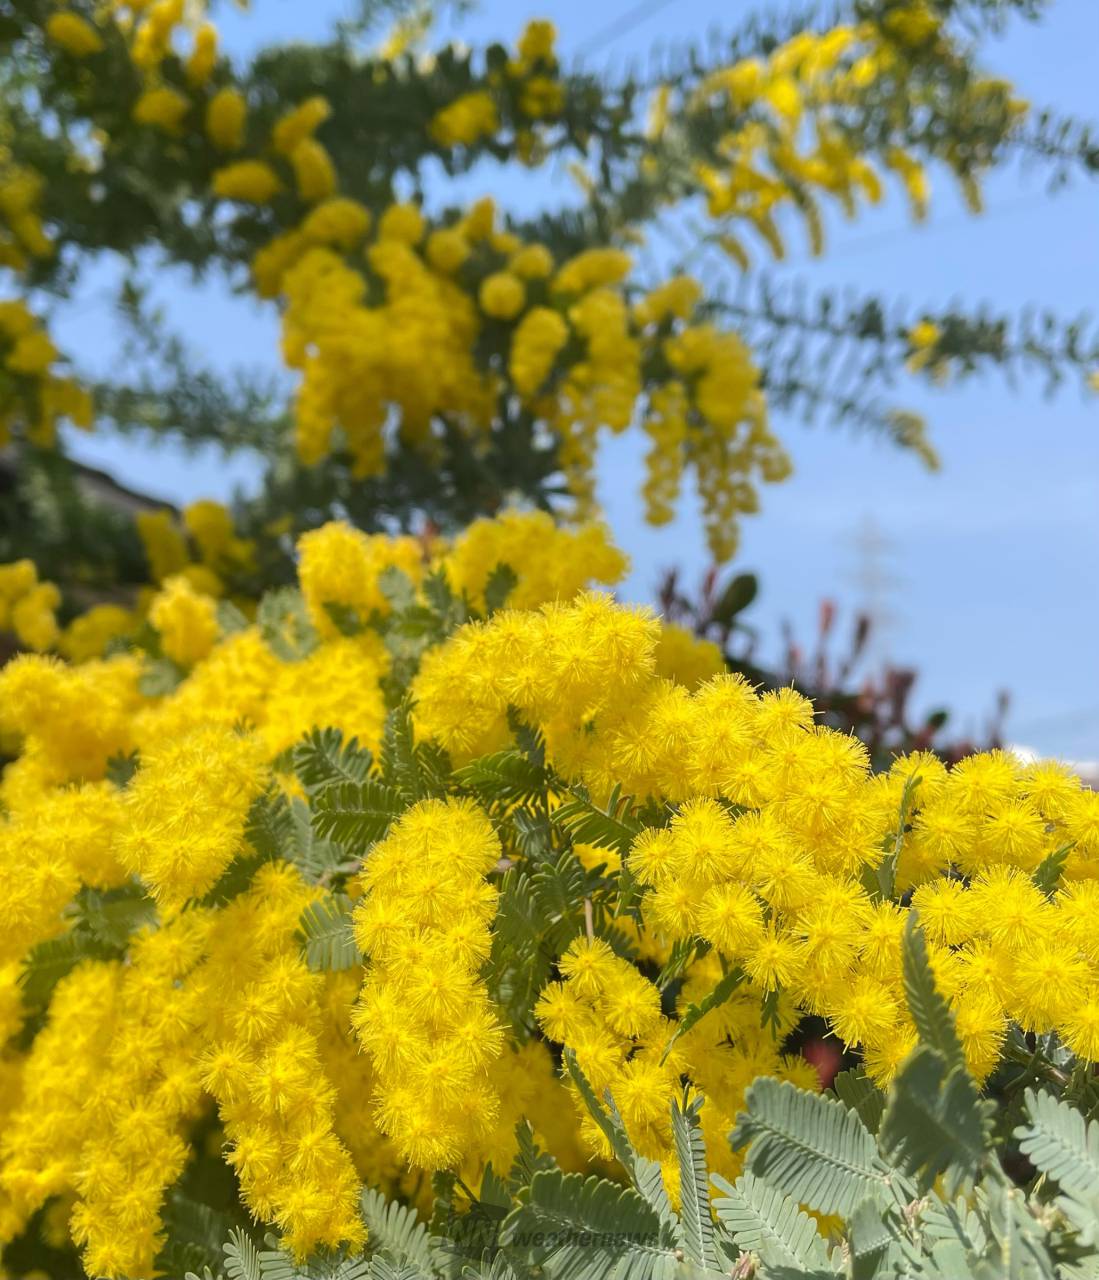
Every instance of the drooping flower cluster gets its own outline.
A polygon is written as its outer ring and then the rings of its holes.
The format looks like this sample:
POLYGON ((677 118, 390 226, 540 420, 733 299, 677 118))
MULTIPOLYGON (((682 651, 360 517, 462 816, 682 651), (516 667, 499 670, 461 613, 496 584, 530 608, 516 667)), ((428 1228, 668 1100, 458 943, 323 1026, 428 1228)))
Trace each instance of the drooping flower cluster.
POLYGON ((85 430, 91 428, 93 408, 90 393, 72 376, 58 372, 55 367, 61 357, 44 326, 21 299, 1 299, 0 304, 0 397, 0 449, 8 444, 15 430, 36 446, 49 446, 54 442, 59 422, 68 421, 85 430))
POLYGON ((399 1157, 413 1166, 431 1169, 453 1167, 467 1151, 485 1145, 500 1112, 490 1073, 503 1048, 503 1031, 479 975, 492 946, 491 926, 498 894, 486 879, 501 857, 501 845, 485 815, 470 802, 426 801, 409 808, 374 850, 358 882, 364 896, 355 914, 355 936, 370 969, 352 1020, 376 1074, 374 1101, 380 1130, 393 1140, 399 1157))

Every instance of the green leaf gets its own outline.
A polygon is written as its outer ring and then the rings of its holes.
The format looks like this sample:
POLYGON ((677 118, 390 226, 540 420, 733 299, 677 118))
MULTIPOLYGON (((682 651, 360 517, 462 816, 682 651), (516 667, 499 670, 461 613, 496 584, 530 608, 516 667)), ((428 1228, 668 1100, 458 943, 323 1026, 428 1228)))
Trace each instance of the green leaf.
POLYGON ((106 779, 119 789, 127 787, 140 766, 140 754, 135 750, 128 754, 112 756, 107 760, 106 779))
POLYGON ((532 1126, 528 1120, 522 1119, 517 1123, 515 1131, 517 1146, 517 1151, 509 1173, 509 1180, 513 1194, 528 1186, 537 1172, 553 1169, 557 1167, 554 1157, 537 1146, 532 1126))
POLYGON ((731 579, 722 592, 712 611, 712 620, 719 625, 731 626, 737 615, 749 606, 755 599, 758 593, 758 579, 754 573, 742 573, 736 575, 731 579))
POLYGON ((885 1188, 883 1174, 877 1164, 875 1141, 854 1112, 826 1097, 797 1089, 792 1083, 761 1076, 746 1091, 747 1112, 740 1113, 731 1140, 735 1150, 750 1144, 746 1164, 747 1171, 782 1188, 799 1203, 820 1213, 847 1215, 866 1198, 882 1198, 885 1188))
POLYGON ((684 1252, 688 1260, 704 1269, 719 1270, 720 1266, 714 1238, 714 1225, 710 1202, 706 1153, 699 1116, 704 1100, 700 1094, 683 1110, 675 1098, 671 1104, 672 1127, 679 1170, 680 1190, 680 1220, 684 1252))
POLYGON ((167 657, 160 657, 146 662, 138 680, 138 688, 144 697, 152 698, 167 696, 177 688, 184 678, 186 673, 180 666, 167 657))
POLYGON ((910 811, 915 790, 922 780, 921 776, 914 773, 906 779, 899 802, 897 827, 894 834, 885 840, 885 855, 878 867, 867 867, 862 880, 872 897, 890 901, 894 898, 896 869, 903 846, 910 811))
POLYGON ((491 616, 503 608, 508 598, 518 581, 516 572, 507 564, 499 563, 491 571, 486 582, 484 593, 486 605, 486 616, 491 616))
POLYGON ((634 1190, 601 1179, 557 1171, 539 1172, 532 1181, 528 1197, 505 1221, 501 1243, 523 1254, 551 1280, 655 1280, 670 1275, 675 1259, 675 1243, 670 1224, 661 1222, 654 1209, 634 1190))
POLYGON ((396 1200, 389 1200, 377 1189, 365 1188, 360 1198, 360 1213, 368 1233, 368 1247, 374 1252, 383 1253, 396 1260, 430 1272, 432 1268, 432 1243, 428 1230, 411 1207, 405 1206, 396 1200))
POLYGON ((1065 863, 1076 842, 1069 842, 1051 853, 1036 867, 1032 874, 1032 878, 1036 886, 1048 897, 1052 898, 1058 886, 1065 863))
POLYGON ((710 992, 697 1003, 688 1004, 666 1044, 661 1057, 661 1066, 665 1062, 678 1039, 692 1029, 708 1013, 728 1001, 745 978, 743 971, 738 968, 733 968, 721 978, 710 992))
POLYGON ((549 782, 549 777, 545 769, 537 766, 525 755, 513 749, 505 749, 476 759, 455 771, 455 780, 462 786, 474 792, 483 803, 508 805, 528 803, 544 796, 549 782))
POLYGON ((988 1149, 986 1114, 976 1086, 963 1065, 951 1067, 941 1052, 926 1044, 920 1044, 909 1057, 893 1083, 878 1137, 883 1154, 905 1173, 916 1178, 922 1190, 928 1188, 939 1174, 944 1174, 948 1195, 953 1195, 958 1187, 972 1182, 988 1149))
POLYGON ((120 951, 125 949, 133 932, 156 921, 156 905, 146 894, 142 885, 134 883, 110 890, 102 891, 84 888, 77 893, 75 905, 74 927, 87 931, 93 940, 110 949, 120 951))
POLYGON ((309 656, 317 647, 318 637, 308 613, 304 598, 298 588, 284 587, 269 591, 262 597, 257 612, 257 624, 264 641, 274 654, 285 662, 297 662, 309 656))
POLYGON ((1099 1197, 1099 1122, 1089 1122, 1076 1110, 1049 1094, 1028 1089, 1025 1095, 1025 1108, 1029 1123, 1016 1129, 1014 1135, 1019 1142, 1022 1153, 1043 1173, 1057 1182, 1062 1190, 1078 1198, 1099 1197))
POLYGON ((361 965, 362 956, 355 942, 352 926, 352 901, 346 894, 336 893, 307 905, 301 914, 300 927, 308 967, 314 972, 340 971, 361 965))
POLYGON ((831 1087, 843 1104, 856 1113, 870 1132, 875 1135, 879 1129, 885 1105, 885 1095, 869 1078, 856 1069, 850 1069, 838 1073, 834 1079, 831 1087))
POLYGON ((412 720, 412 702, 406 697, 388 713, 383 737, 380 763, 383 781, 412 801, 446 794, 453 770, 445 751, 433 742, 416 743, 412 720))
POLYGON ((725 1195, 713 1202, 719 1219, 743 1253, 755 1253, 766 1267, 786 1267, 792 1270, 813 1270, 827 1265, 826 1247, 813 1219, 801 1210, 797 1202, 780 1188, 745 1172, 733 1186, 717 1174, 711 1180, 725 1195))
POLYGON ((244 837, 249 845, 260 857, 272 859, 286 856, 293 837, 293 824, 289 804, 283 792, 273 786, 270 790, 256 798, 250 807, 244 837))
POLYGON ((263 1274, 261 1270, 259 1250, 247 1233, 240 1229, 232 1229, 229 1234, 229 1242, 222 1247, 225 1257, 225 1269, 229 1280, 263 1280, 263 1274))
POLYGON ((564 828, 574 842, 616 849, 622 858, 626 857, 635 838, 643 829, 643 823, 634 816, 632 802, 626 797, 622 797, 617 784, 612 791, 605 810, 594 804, 581 788, 572 788, 573 798, 558 807, 553 814, 554 822, 564 828))
POLYGON ((895 1210, 891 1207, 885 1208, 876 1199, 868 1199, 856 1207, 848 1222, 848 1245, 850 1260, 850 1280, 879 1280, 884 1277, 896 1275, 904 1264, 903 1239, 895 1210))
POLYGON ((926 941, 916 911, 911 910, 905 925, 902 954, 904 985, 907 1002, 922 1044, 935 1049, 944 1059, 949 1067, 964 1066, 964 1054, 956 1032, 954 1016, 945 999, 936 987, 928 956, 926 941))
POLYGON ((359 856, 365 855, 369 847, 384 836, 392 822, 407 808, 406 799, 395 789, 380 782, 369 779, 359 783, 339 783, 328 786, 315 797, 313 808, 313 825, 315 833, 323 839, 331 839, 352 850, 359 856))
POLYGON ((218 627, 224 637, 246 630, 250 624, 247 618, 236 605, 225 599, 218 601, 216 607, 216 616, 218 627))
POLYGON ((378 576, 378 588, 394 612, 400 612, 414 607, 417 602, 415 586, 409 577, 396 566, 389 565, 378 576))
POLYGON ((353 738, 345 744, 341 730, 330 727, 312 729, 292 750, 293 768, 307 795, 312 796, 329 786, 339 783, 363 783, 369 776, 374 762, 370 751, 359 747, 357 739, 353 738))
POLYGON ((116 953, 84 930, 76 929, 32 947, 23 963, 20 973, 23 1003, 33 1008, 48 1004, 55 987, 82 959, 109 959, 116 953))

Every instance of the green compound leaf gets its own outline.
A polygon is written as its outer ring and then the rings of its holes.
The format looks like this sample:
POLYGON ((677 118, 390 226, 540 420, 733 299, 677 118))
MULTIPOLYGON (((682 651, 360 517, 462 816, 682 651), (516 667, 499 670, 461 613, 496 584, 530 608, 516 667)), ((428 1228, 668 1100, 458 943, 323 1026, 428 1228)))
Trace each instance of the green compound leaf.
POLYGON ((299 926, 303 941, 307 965, 314 972, 347 970, 362 963, 362 956, 355 942, 352 926, 352 902, 346 894, 337 893, 308 904, 302 913, 299 926))
POLYGON ((973 1079, 963 1066, 951 1067, 940 1052, 926 1044, 918 1046, 902 1068, 894 1082, 878 1136, 883 1154, 903 1172, 915 1177, 925 1191, 940 1174, 944 1175, 948 1196, 973 1180, 988 1150, 989 1139, 986 1112, 973 1079))
POLYGON ((454 778, 461 785, 475 792, 478 797, 489 803, 506 805, 528 803, 544 795, 549 782, 549 776, 546 770, 533 763, 526 755, 513 749, 506 749, 476 759, 455 771, 454 778))
POLYGON ((719 1270, 709 1192, 706 1153, 699 1116, 704 1099, 698 1095, 684 1110, 674 1098, 671 1105, 672 1127, 679 1169, 680 1187, 680 1221, 684 1252, 688 1260, 705 1269, 719 1270))
POLYGON ((937 989, 930 965, 926 941, 916 913, 913 909, 909 914, 905 926, 902 955, 904 984, 907 1002, 922 1044, 931 1047, 941 1055, 949 1067, 964 1067, 964 1054, 956 1032, 954 1016, 945 999, 937 989))
POLYGON ((362 783, 369 777, 373 762, 372 753, 359 746, 355 737, 345 744, 341 730, 331 727, 313 729, 291 749, 294 771, 307 794, 311 796, 336 783, 362 783))
POLYGON ((1061 1102, 1051 1095, 1027 1089, 1025 1096, 1025 1107, 1029 1123, 1016 1128, 1014 1135, 1019 1142, 1022 1153, 1043 1173, 1057 1182, 1062 1190, 1076 1197, 1099 1197, 1099 1122, 1087 1122, 1079 1111, 1061 1102))
POLYGON ((600 1179, 556 1170, 535 1174, 527 1199, 510 1214, 502 1228, 501 1243, 513 1251, 522 1253, 550 1280, 662 1280, 674 1274, 676 1246, 670 1223, 662 1223, 655 1210, 635 1190, 600 1179))
POLYGON ((357 783, 340 783, 328 787, 316 797, 313 808, 313 825, 315 833, 322 839, 332 839, 359 854, 365 853, 368 847, 385 835, 390 825, 407 808, 407 800, 395 789, 372 779, 357 783))
POLYGON ((850 1069, 838 1073, 834 1079, 831 1087, 843 1104, 858 1115, 868 1130, 873 1134, 878 1133, 885 1105, 885 1095, 872 1081, 858 1070, 850 1069))
POLYGON ((883 1173, 876 1161, 876 1143, 857 1115, 838 1101, 797 1089, 792 1083, 761 1076, 746 1092, 747 1111, 739 1115, 731 1140, 734 1150, 749 1145, 746 1171, 780 1187, 800 1204, 818 1212, 846 1215, 865 1199, 882 1199, 886 1189, 883 1173))
POLYGON ((797 1202, 780 1188, 745 1172, 733 1185, 717 1174, 712 1177, 713 1184, 725 1194, 713 1202, 719 1219, 742 1252, 756 1254, 766 1267, 783 1267, 793 1270, 810 1270, 827 1267, 826 1245, 811 1217, 801 1210, 797 1202))
POLYGON ((397 1200, 390 1201, 377 1189, 365 1188, 360 1198, 360 1213, 368 1233, 368 1247, 376 1253, 382 1253, 395 1260, 431 1272, 433 1251, 431 1237, 428 1230, 412 1208, 402 1205, 397 1200))

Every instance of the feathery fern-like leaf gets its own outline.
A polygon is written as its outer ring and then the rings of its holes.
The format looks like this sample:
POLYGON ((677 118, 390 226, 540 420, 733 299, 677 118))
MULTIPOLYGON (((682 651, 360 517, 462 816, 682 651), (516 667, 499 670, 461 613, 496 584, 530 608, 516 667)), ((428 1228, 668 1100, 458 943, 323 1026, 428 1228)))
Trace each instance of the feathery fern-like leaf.
POLYGON ((455 779, 463 786, 475 792, 479 798, 495 804, 527 803, 543 795, 547 786, 548 776, 544 768, 540 768, 525 755, 515 749, 505 749, 476 759, 455 771, 455 779))
POLYGON ((678 1039, 692 1029, 707 1014, 727 1001, 744 980, 745 975, 741 969, 733 968, 717 982, 712 990, 697 1003, 690 1003, 683 1012, 665 1046, 661 1058, 661 1066, 665 1062, 678 1039))
POLYGON ((964 1066, 964 1057, 962 1047, 957 1035, 953 1013, 936 986, 929 959, 927 945, 915 910, 909 913, 905 927, 902 953, 904 985, 907 1002, 922 1044, 927 1045, 939 1052, 950 1067, 964 1066))
POLYGON ((333 727, 313 729, 292 748, 294 770, 306 793, 311 796, 329 786, 339 783, 362 783, 369 776, 373 762, 372 753, 360 747, 355 737, 344 743, 342 731, 333 727))
POLYGON ((633 1188, 623 1187, 594 1176, 589 1177, 557 1171, 539 1172, 531 1183, 528 1198, 513 1211, 504 1224, 501 1242, 515 1251, 521 1251, 551 1280, 664 1280, 674 1272, 676 1247, 670 1224, 662 1223, 654 1210, 633 1188))
POLYGON ((944 1174, 948 1195, 973 1179, 988 1149, 986 1112, 975 1083, 964 1067, 951 1067, 943 1055, 928 1045, 921 1043, 911 1055, 894 1081, 878 1136, 883 1154, 905 1173, 916 1178, 923 1189, 929 1188, 938 1174, 944 1174))
POLYGON ((718 1270, 719 1264, 714 1237, 714 1226, 710 1203, 706 1151, 698 1115, 705 1099, 698 1095, 684 1110, 674 1098, 671 1104, 672 1128, 679 1170, 680 1192, 680 1222, 684 1252, 688 1260, 705 1269, 718 1270))
POLYGON ((1079 1112, 1047 1093, 1026 1090, 1025 1107, 1029 1123, 1014 1130, 1023 1154, 1043 1173, 1055 1180, 1062 1190, 1076 1197, 1099 1197, 1099 1122, 1087 1122, 1079 1112))
POLYGON ((780 1188, 745 1172, 733 1185, 717 1174, 712 1177, 713 1184, 725 1194, 713 1202, 719 1219, 742 1252, 757 1254, 764 1266, 806 1270, 826 1267, 828 1258, 825 1244, 813 1220, 801 1210, 797 1202, 780 1188))
POLYGON ((859 1070, 849 1069, 837 1074, 832 1083, 832 1089, 846 1107, 856 1113, 870 1132, 876 1134, 879 1128, 885 1105, 885 1096, 875 1084, 859 1070))
POLYGON ((329 786, 316 796, 313 806, 313 826, 317 835, 363 851, 386 834, 389 826, 408 805, 398 790, 371 779, 356 783, 340 783, 329 786))
POLYGON ((260 1261, 260 1253, 252 1239, 241 1229, 232 1229, 229 1234, 229 1240, 223 1247, 225 1258, 225 1269, 229 1280, 263 1280, 260 1261))
POLYGON ((346 894, 335 893, 309 903, 302 912, 299 925, 304 945, 305 956, 308 967, 315 972, 346 970, 362 963, 362 956, 355 941, 352 926, 352 902, 346 894))
POLYGON ((432 1264, 432 1243, 428 1230, 418 1217, 414 1209, 402 1205, 397 1201, 388 1201, 380 1191, 367 1187, 362 1193, 360 1201, 360 1214, 367 1229, 369 1246, 374 1251, 430 1272, 432 1264))
POLYGON ((747 1111, 739 1114, 731 1141, 735 1150, 749 1144, 747 1171, 776 1185, 800 1203, 818 1212, 848 1214, 866 1198, 881 1198, 886 1190, 883 1175, 877 1164, 875 1142, 855 1112, 848 1110, 842 1103, 798 1089, 794 1084, 761 1076, 746 1092, 747 1111))
POLYGON ((608 1092, 606 1110, 601 1104, 592 1086, 580 1067, 572 1050, 566 1049, 564 1055, 565 1065, 589 1112, 603 1133, 616 1157, 630 1178, 641 1197, 653 1210, 661 1222, 671 1224, 676 1221, 658 1163, 641 1156, 633 1147, 612 1096, 608 1092))

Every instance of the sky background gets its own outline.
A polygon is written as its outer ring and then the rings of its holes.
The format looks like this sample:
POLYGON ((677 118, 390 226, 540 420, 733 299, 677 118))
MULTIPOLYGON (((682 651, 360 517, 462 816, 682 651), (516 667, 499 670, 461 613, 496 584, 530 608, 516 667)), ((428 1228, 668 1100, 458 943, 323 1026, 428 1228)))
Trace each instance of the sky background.
MULTIPOLYGON (((763 513, 747 521, 735 568, 758 572, 763 589, 750 617, 761 636, 760 657, 779 654, 783 619, 810 642, 822 597, 835 599, 847 624, 858 607, 871 603, 892 618, 879 635, 879 656, 919 666, 916 707, 950 706, 956 732, 979 732, 1001 688, 1012 694, 1007 734, 1012 741, 1073 760, 1099 760, 1099 399, 1066 389, 1047 401, 1037 380, 1010 389, 999 376, 933 391, 902 384, 893 394, 898 403, 926 414, 944 469, 930 476, 914 457, 872 437, 776 417, 775 426, 796 461, 792 480, 763 490, 763 513), (865 594, 868 571, 887 583, 871 600, 865 594), (868 553, 866 530, 883 549, 868 553)), ((777 278, 899 297, 936 309, 957 301, 1009 313, 1036 302, 1070 317, 1099 302, 1099 186, 1079 179, 1051 195, 1041 168, 1003 173, 987 186, 987 213, 973 218, 940 177, 928 222, 915 228, 895 187, 881 207, 850 225, 832 221, 825 258, 813 261, 795 235, 777 278)), ((744 14, 786 7, 715 0, 577 1, 483 0, 460 24, 445 20, 440 30, 476 45, 494 38, 512 40, 529 16, 551 17, 558 25, 562 57, 580 56, 593 68, 623 69, 657 45, 730 28, 744 14)), ((1094 0, 1054 0, 1038 25, 1017 22, 986 46, 985 65, 1011 79, 1028 101, 1099 121, 1099 4, 1094 0)), ((605 446, 600 465, 600 494, 611 528, 634 564, 622 595, 651 602, 661 570, 676 564, 693 584, 708 564, 698 511, 689 501, 673 525, 650 530, 640 516, 643 443, 633 432, 605 446)), ((256 483, 256 460, 179 452, 101 436, 72 438, 74 453, 146 492, 182 503, 203 496, 225 498, 256 483)), ((159 287, 174 324, 214 365, 275 367, 278 322, 272 309, 167 275, 159 287)), ((320 38, 354 6, 346 0, 254 0, 249 14, 224 5, 217 18, 227 48, 241 56, 273 40, 320 38)), ((89 279, 73 307, 58 315, 58 337, 91 368, 106 366, 115 354, 107 273, 89 279)), ((502 172, 495 168, 472 175, 461 194, 492 193, 503 207, 523 214, 563 198, 561 175, 502 172)))

